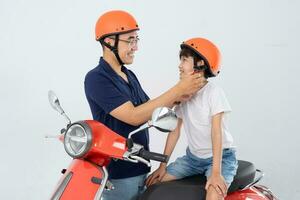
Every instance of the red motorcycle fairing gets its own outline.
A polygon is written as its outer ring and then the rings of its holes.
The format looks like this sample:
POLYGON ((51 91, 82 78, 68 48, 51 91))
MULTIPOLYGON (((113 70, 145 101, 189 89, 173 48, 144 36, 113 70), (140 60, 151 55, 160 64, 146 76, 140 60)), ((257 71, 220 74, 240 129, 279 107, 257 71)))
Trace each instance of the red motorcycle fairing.
POLYGON ((258 190, 253 186, 247 189, 234 192, 229 195, 224 199, 227 200, 245 200, 249 199, 256 200, 269 200, 269 198, 267 197, 258 190))
MULTIPOLYGON (((84 154, 74 159, 60 180, 51 200, 74 200, 93 199, 98 196, 100 196, 105 186, 108 176, 105 166, 109 164, 111 158, 124 159, 123 157, 128 148, 126 146, 126 139, 114 132, 98 121, 92 120, 86 120, 84 121, 80 121, 73 123, 70 127, 77 124, 83 127, 89 139, 89 144, 84 154)), ((63 140, 60 136, 59 140, 63 140)))
POLYGON ((98 190, 101 185, 99 184, 103 178, 103 173, 101 168, 85 160, 74 159, 68 168, 64 173, 64 174, 61 178, 55 191, 50 200, 57 200, 55 199, 65 200, 63 199, 70 200, 68 199, 77 200, 90 199, 94 199, 98 190), (99 180, 99 183, 91 180, 99 180))
POLYGON ((87 154, 83 157, 86 159, 101 166, 107 166, 111 158, 122 159, 123 159, 123 156, 127 150, 126 143, 126 139, 123 137, 119 135, 101 123, 97 121, 93 120, 85 120, 84 122, 88 125, 91 130, 92 136, 92 142, 91 147, 87 154))

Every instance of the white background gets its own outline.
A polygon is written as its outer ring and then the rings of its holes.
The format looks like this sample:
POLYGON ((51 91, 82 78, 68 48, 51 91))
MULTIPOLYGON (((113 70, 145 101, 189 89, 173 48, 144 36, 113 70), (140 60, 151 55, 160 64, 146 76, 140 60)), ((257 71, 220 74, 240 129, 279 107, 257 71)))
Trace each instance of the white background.
MULTIPOLYGON (((299 15, 300 3, 295 0, 261 0, 191 1, 154 1, 138 0, 134 1, 58 0, 47 1, 35 0, 0 0, 0 87, 1 101, 0 108, 1 130, 0 199, 24 199, 37 200, 49 198, 60 175, 60 170, 68 165, 70 159, 64 151, 62 144, 54 140, 45 141, 44 134, 56 134, 65 123, 64 119, 49 107, 47 96, 47 90, 52 89, 57 93, 62 105, 72 120, 90 119, 91 115, 84 93, 83 82, 85 74, 97 65, 101 50, 99 44, 94 41, 94 25, 100 14, 110 9, 122 9, 131 12, 137 19, 141 28, 140 35, 141 41, 134 65, 129 66, 137 75, 146 92, 153 98, 165 91, 178 81, 178 58, 179 44, 186 39, 199 36, 209 38, 219 46, 223 55, 223 70, 216 80, 224 89, 233 109, 230 115, 230 129, 238 149, 238 158, 251 161, 266 174, 262 183, 268 186, 282 199, 300 199, 300 190, 298 185, 300 161, 299 154, 299 104, 300 90, 299 71, 300 19, 299 15)), ((153 151, 162 151, 167 136, 151 130, 151 146, 153 151)), ((184 153, 186 139, 183 134, 171 160, 184 153)))

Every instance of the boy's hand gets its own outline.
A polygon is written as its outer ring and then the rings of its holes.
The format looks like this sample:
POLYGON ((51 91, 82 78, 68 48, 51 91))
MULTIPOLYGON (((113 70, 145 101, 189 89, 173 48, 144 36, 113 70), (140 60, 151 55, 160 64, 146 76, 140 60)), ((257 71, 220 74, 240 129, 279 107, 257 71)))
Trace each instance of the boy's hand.
POLYGON ((224 179, 222 175, 218 174, 212 174, 207 181, 205 188, 207 191, 209 187, 209 186, 213 186, 213 187, 217 192, 220 195, 224 197, 227 195, 227 186, 224 179))
POLYGON ((166 172, 166 166, 162 166, 162 165, 149 176, 148 177, 145 183, 146 186, 149 187, 151 185, 161 181, 166 172))

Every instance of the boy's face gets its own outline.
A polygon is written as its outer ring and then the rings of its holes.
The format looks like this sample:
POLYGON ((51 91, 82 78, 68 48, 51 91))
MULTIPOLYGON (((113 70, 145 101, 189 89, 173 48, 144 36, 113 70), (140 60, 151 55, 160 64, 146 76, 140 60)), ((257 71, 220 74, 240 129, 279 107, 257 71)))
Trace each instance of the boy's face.
MULTIPOLYGON (((195 66, 193 57, 191 56, 181 56, 180 61, 179 70, 180 74, 180 78, 183 76, 181 75, 186 75, 191 73, 194 72, 194 66, 195 66)), ((201 66, 204 65, 204 61, 202 60, 197 62, 197 66, 201 66)), ((197 71, 197 72, 202 74, 203 75, 204 75, 204 71, 197 71)))
POLYGON ((180 76, 183 75, 189 74, 194 71, 193 66, 194 68, 194 61, 192 56, 187 56, 189 57, 183 56, 182 57, 181 55, 179 68, 180 76))

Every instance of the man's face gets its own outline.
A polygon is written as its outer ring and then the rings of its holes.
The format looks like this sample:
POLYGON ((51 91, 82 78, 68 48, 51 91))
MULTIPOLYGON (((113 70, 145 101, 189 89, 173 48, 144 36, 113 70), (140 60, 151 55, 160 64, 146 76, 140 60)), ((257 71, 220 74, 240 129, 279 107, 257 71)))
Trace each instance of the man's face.
POLYGON ((137 31, 133 31, 135 32, 125 33, 127 34, 121 34, 119 37, 119 42, 118 49, 119 55, 124 64, 132 64, 134 59, 134 55, 135 53, 138 49, 138 40, 139 40, 138 36, 137 31))

